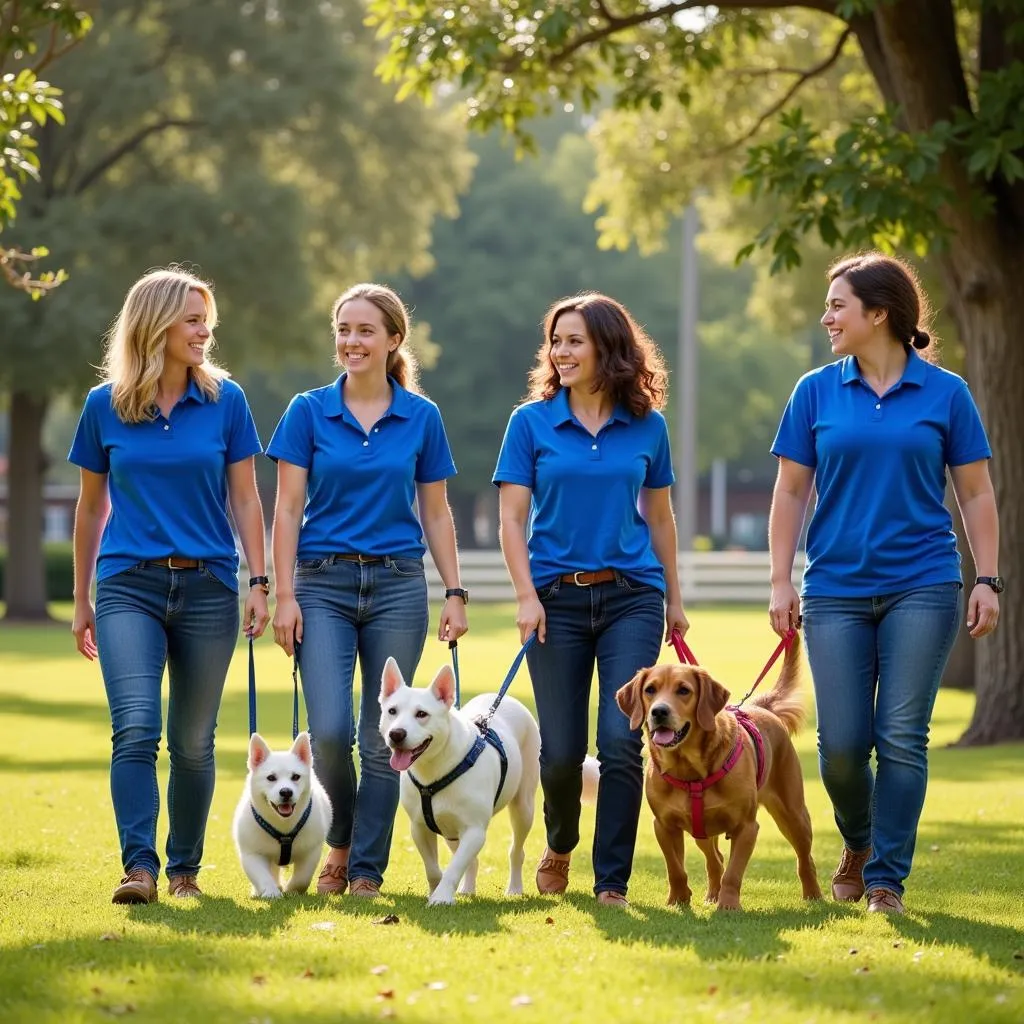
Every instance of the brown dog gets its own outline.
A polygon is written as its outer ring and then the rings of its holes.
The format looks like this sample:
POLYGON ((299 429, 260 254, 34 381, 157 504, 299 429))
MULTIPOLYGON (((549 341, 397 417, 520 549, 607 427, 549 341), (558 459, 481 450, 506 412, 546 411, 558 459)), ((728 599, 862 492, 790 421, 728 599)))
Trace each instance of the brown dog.
POLYGON ((805 801, 800 763, 790 737, 804 721, 804 710, 799 697, 800 643, 798 634, 787 649, 780 677, 771 691, 752 698, 743 712, 760 736, 760 743, 738 720, 735 711, 726 708, 730 693, 703 668, 684 665, 661 665, 642 670, 618 691, 615 699, 634 729, 646 724, 650 754, 646 772, 646 796, 655 817, 655 832, 666 861, 669 885, 668 904, 690 903, 691 895, 683 860, 684 831, 693 835, 706 860, 708 881, 707 899, 723 910, 740 909, 741 880, 753 851, 759 827, 756 818, 758 805, 764 805, 795 850, 804 899, 822 898, 811 853, 812 829, 805 801), (723 833, 731 842, 729 861, 725 872, 716 837, 723 833))

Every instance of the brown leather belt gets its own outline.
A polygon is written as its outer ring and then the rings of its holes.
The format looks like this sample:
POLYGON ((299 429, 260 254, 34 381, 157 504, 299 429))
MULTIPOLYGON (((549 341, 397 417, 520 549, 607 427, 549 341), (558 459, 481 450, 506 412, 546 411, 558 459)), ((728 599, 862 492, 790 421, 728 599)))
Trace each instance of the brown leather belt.
POLYGON ((385 556, 370 556, 361 554, 343 553, 333 555, 333 559, 356 562, 363 564, 374 564, 384 562, 385 556))
POLYGON ((170 569, 194 569, 200 567, 200 560, 180 557, 172 555, 164 559, 154 560, 150 560, 149 564, 160 566, 170 569))
POLYGON ((561 582, 578 586, 591 586, 596 584, 615 581, 616 577, 615 571, 611 569, 603 569, 594 571, 582 571, 570 574, 565 574, 560 577, 561 582))

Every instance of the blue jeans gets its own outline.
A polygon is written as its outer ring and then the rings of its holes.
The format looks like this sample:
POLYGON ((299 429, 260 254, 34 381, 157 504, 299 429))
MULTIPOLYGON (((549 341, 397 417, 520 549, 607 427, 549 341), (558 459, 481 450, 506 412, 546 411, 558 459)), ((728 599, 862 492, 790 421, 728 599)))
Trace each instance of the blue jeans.
POLYGON ((954 642, 961 614, 961 585, 950 582, 875 598, 805 597, 801 603, 806 644, 814 681, 818 723, 818 751, 821 777, 834 808, 836 822, 847 849, 857 852, 872 848, 864 870, 865 888, 883 887, 902 895, 911 866, 926 789, 929 724, 940 680, 954 642), (871 763, 872 748, 878 764, 873 774, 871 763))
POLYGON ((295 593, 303 618, 303 640, 299 654, 302 684, 313 743, 315 769, 331 800, 334 818, 326 840, 334 848, 350 847, 349 879, 366 878, 380 885, 387 866, 399 796, 399 775, 389 764, 390 752, 379 732, 381 676, 386 658, 393 655, 407 682, 411 684, 423 650, 429 617, 427 587, 422 559, 388 558, 383 562, 368 564, 332 558, 298 561, 295 574, 295 593), (358 784, 353 757, 355 738, 353 685, 357 653, 361 669, 361 701, 358 724, 359 773, 358 784))
POLYGON ((111 793, 125 872, 141 867, 157 877, 161 866, 156 850, 156 828, 160 801, 155 768, 162 731, 161 689, 165 666, 169 676, 167 734, 170 768, 167 796, 169 831, 166 847, 168 877, 197 874, 201 866, 206 826, 215 784, 214 737, 223 688, 239 630, 239 597, 204 568, 179 570, 142 563, 98 583, 96 595, 96 641, 112 722, 111 793))
POLYGON ((590 689, 596 660, 598 675, 597 753, 601 768, 593 848, 594 892, 627 890, 634 854, 643 787, 641 731, 629 729, 629 721, 615 702, 616 691, 640 669, 657 663, 664 629, 664 597, 657 589, 617 576, 616 580, 583 588, 557 581, 538 590, 546 615, 546 643, 533 645, 527 655, 541 734, 541 778, 548 849, 566 855, 578 845, 583 763, 588 747, 590 689))

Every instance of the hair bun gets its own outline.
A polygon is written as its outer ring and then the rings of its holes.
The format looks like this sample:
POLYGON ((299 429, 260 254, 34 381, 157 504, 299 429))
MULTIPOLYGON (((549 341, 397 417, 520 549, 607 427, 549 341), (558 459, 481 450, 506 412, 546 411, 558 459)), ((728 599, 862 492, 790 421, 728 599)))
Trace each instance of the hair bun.
POLYGON ((911 342, 914 347, 918 349, 926 349, 931 340, 929 334, 916 328, 912 334, 911 342))

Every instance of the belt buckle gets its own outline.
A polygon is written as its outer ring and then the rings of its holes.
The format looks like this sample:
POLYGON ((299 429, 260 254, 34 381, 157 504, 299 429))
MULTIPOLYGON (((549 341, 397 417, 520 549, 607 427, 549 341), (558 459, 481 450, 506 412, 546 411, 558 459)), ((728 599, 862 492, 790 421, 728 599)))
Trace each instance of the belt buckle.
POLYGON ((174 570, 175 566, 173 564, 173 556, 168 556, 167 561, 167 568, 170 570, 174 570))
POLYGON ((587 574, 587 571, 576 571, 573 575, 573 584, 579 587, 587 587, 592 586, 592 583, 587 583, 583 582, 578 578, 582 575, 587 574))
POLYGON ((376 556, 367 556, 361 553, 357 553, 357 559, 359 564, 368 564, 372 563, 376 561, 376 556))

